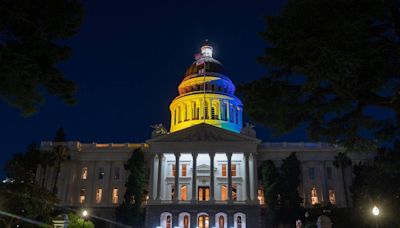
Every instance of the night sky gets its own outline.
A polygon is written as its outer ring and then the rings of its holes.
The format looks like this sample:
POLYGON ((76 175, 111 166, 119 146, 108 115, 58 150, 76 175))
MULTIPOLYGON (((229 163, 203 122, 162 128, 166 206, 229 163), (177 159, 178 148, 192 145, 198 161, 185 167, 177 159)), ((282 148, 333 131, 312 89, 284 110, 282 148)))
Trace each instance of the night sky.
MULTIPOLYGON (((63 126, 68 140, 77 140, 88 143, 94 142, 109 143, 142 142, 150 137, 151 129, 149 125, 162 122, 169 128, 170 115, 169 104, 178 93, 177 88, 187 67, 194 61, 193 56, 199 49, 205 38, 209 39, 214 48, 214 57, 223 63, 232 81, 237 85, 260 77, 266 74, 265 68, 256 62, 256 58, 261 55, 266 44, 257 34, 265 29, 263 16, 277 14, 285 2, 281 0, 266 1, 256 0, 250 3, 243 1, 184 1, 180 2, 166 1, 119 1, 113 4, 109 1, 86 1, 85 6, 86 15, 79 34, 66 42, 73 48, 71 59, 59 65, 67 78, 73 80, 78 86, 77 98, 78 104, 71 107, 66 105, 56 98, 48 98, 46 103, 36 115, 28 118, 21 117, 21 113, 17 110, 0 103, 0 111, 1 167, 14 153, 23 152, 28 144, 34 141, 52 140, 57 128, 63 126)), ((304 131, 300 129, 290 134, 279 137, 271 137, 267 129, 257 126, 258 137, 264 141, 307 141, 304 131)))

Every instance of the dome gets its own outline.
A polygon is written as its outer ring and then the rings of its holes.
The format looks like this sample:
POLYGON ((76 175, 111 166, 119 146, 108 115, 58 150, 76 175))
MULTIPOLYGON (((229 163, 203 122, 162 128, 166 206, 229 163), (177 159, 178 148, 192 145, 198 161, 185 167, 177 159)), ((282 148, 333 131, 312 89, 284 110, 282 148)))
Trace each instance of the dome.
MULTIPOLYGON (((226 73, 223 65, 217 60, 211 57, 205 57, 207 58, 203 58, 205 62, 206 68, 206 72, 218 73, 221 74, 226 75, 226 73)), ((185 78, 194 74, 198 74, 200 69, 204 68, 203 67, 203 65, 198 63, 200 60, 196 60, 198 61, 194 61, 191 65, 186 71, 185 76, 185 78)))

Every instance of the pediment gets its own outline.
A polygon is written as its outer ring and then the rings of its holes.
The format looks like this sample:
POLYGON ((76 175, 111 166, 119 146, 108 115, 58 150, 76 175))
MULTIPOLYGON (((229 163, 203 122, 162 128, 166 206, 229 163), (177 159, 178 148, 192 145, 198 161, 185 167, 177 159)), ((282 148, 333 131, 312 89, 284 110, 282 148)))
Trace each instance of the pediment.
POLYGON ((204 123, 202 123, 176 132, 163 135, 147 140, 147 143, 160 142, 248 142, 258 143, 262 142, 258 139, 242 134, 234 132, 221 128, 211 125, 204 123))

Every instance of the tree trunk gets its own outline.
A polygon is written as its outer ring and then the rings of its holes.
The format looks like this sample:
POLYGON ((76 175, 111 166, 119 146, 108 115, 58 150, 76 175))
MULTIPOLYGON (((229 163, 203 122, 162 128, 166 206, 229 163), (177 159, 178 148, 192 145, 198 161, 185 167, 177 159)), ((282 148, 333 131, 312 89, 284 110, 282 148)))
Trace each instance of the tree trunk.
POLYGON ((341 168, 342 178, 344 192, 345 196, 346 207, 347 209, 349 205, 348 204, 348 195, 346 183, 345 178, 345 168, 342 164, 341 168))

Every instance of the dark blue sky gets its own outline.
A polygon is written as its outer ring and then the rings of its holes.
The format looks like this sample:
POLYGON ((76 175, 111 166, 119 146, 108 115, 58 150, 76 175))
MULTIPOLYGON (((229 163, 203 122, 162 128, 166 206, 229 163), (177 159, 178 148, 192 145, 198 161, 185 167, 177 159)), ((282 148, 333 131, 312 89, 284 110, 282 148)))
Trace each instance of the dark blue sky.
MULTIPOLYGON (((64 126, 68 140, 78 140, 82 142, 142 142, 151 135, 149 125, 162 122, 169 127, 169 104, 177 94, 177 88, 187 67, 192 63, 194 55, 207 37, 214 46, 214 56, 223 63, 235 84, 258 78, 265 74, 265 69, 256 63, 256 58, 262 54, 265 44, 257 33, 265 29, 263 15, 278 14, 284 3, 280 0, 267 1, 255 0, 250 3, 243 1, 120 1, 112 3, 108 1, 86 1, 86 15, 79 34, 66 42, 74 49, 71 58, 60 66, 67 78, 75 81, 78 87, 77 98, 78 104, 72 107, 67 106, 55 98, 49 98, 38 114, 28 118, 21 117, 19 111, 0 103, 1 119, 0 118, 1 158, 1 166, 15 153, 24 151, 27 145, 33 141, 51 140, 59 126, 64 126)), ((258 137, 265 141, 301 141, 307 138, 302 130, 277 138, 271 138, 265 128, 258 127, 258 137)))

